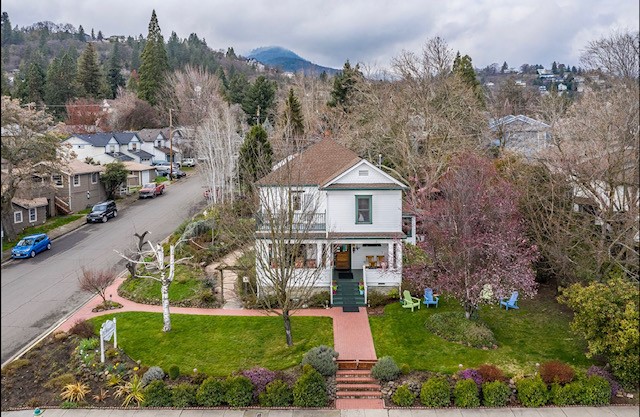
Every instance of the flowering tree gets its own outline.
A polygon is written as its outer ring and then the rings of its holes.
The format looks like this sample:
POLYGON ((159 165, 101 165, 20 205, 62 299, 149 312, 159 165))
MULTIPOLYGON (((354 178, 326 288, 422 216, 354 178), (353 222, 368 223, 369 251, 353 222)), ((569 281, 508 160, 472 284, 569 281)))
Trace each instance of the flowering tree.
POLYGON ((407 269, 408 279, 418 286, 435 286, 455 297, 464 307, 467 319, 475 314, 480 304, 484 302, 495 302, 497 298, 507 296, 514 290, 519 290, 523 296, 533 296, 537 290, 531 265, 537 254, 537 249, 528 243, 517 207, 517 193, 509 183, 499 177, 494 167, 487 160, 472 153, 465 153, 454 159, 448 170, 438 182, 437 189, 430 185, 414 188, 409 199, 417 218, 418 230, 426 239, 417 245, 428 255, 422 266, 407 269))

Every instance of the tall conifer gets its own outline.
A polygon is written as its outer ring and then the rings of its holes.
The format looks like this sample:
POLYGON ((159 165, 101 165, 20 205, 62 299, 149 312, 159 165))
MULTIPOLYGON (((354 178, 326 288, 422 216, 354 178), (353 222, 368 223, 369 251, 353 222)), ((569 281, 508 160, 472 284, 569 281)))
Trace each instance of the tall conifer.
POLYGON ((144 49, 141 56, 141 64, 139 72, 138 97, 154 105, 158 103, 158 95, 162 85, 168 66, 168 60, 163 38, 159 27, 155 10, 153 10, 149 27, 149 31, 144 49))

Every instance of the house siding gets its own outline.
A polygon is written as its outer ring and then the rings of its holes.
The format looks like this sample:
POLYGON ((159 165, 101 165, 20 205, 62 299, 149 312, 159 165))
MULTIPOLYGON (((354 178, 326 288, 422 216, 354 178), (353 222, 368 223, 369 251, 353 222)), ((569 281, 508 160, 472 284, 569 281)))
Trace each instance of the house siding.
POLYGON ((390 183, 388 178, 381 173, 374 169, 367 163, 364 161, 357 164, 345 174, 332 183, 339 184, 355 184, 357 183, 362 184, 385 183, 389 183, 390 187, 395 184, 390 183), (360 175, 362 170, 362 174, 366 173, 366 175, 360 175))
POLYGON ((69 204, 70 209, 74 212, 80 211, 92 206, 106 199, 106 192, 103 185, 100 180, 99 175, 97 183, 91 184, 91 174, 79 174, 80 180, 80 186, 73 186, 73 174, 70 175, 62 175, 63 184, 62 187, 56 187, 56 195, 69 204), (87 198, 87 192, 89 192, 89 198, 87 198))
POLYGON ((45 223, 47 218, 46 215, 46 206, 36 207, 36 216, 37 218, 35 222, 29 222, 29 209, 24 208, 15 204, 12 204, 12 222, 15 218, 13 213, 17 211, 22 212, 22 223, 13 223, 14 229, 17 233, 21 233, 28 227, 40 225, 45 223))
POLYGON ((344 233, 353 232, 396 232, 402 230, 402 190, 355 190, 335 191, 327 191, 327 230, 344 233), (362 196, 371 196, 372 208, 371 223, 356 224, 355 195, 362 196))

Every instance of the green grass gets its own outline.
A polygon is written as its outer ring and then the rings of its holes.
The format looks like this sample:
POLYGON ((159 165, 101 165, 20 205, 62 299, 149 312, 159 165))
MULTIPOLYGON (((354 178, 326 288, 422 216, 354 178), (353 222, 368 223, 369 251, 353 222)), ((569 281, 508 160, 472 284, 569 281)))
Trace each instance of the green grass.
MULTIPOLYGON (((201 281, 204 277, 204 273, 200 268, 196 268, 186 265, 178 264, 175 268, 175 275, 173 283, 169 286, 169 298, 171 303, 181 302, 197 298, 201 288, 201 281)), ((119 294, 124 297, 134 301, 160 304, 161 298, 161 286, 160 282, 153 279, 145 278, 139 278, 133 279, 129 278, 123 282, 119 290, 119 294)), ((139 274, 144 274, 140 271, 139 274)))
POLYGON ((474 367, 484 363, 493 363, 510 375, 535 372, 535 364, 555 359, 580 367, 588 367, 592 362, 585 357, 586 343, 570 331, 569 326, 571 318, 550 295, 539 295, 533 300, 519 300, 520 310, 500 310, 497 304, 481 308, 480 317, 495 334, 499 348, 489 350, 476 349, 447 341, 427 331, 424 324, 428 315, 448 311, 462 311, 462 307, 455 300, 440 298, 439 308, 422 308, 413 312, 407 309, 403 309, 399 303, 387 305, 382 316, 369 316, 377 357, 392 356, 399 365, 405 363, 415 370, 424 370, 448 373, 454 373, 459 369, 458 365, 462 364, 463 368, 474 367))
POLYGON ((58 216, 51 218, 41 225, 29 227, 19 234, 16 240, 9 241, 7 240, 3 240, 2 249, 3 251, 11 249, 19 240, 25 236, 41 233, 45 233, 74 221, 84 216, 80 214, 75 214, 63 216, 58 216))
MULTIPOLYGON (((295 345, 289 348, 286 344, 284 328, 281 317, 266 317, 209 316, 171 314, 172 330, 167 333, 162 332, 162 313, 125 312, 116 314, 118 344, 128 356, 135 360, 140 360, 144 366, 159 366, 165 369, 177 364, 184 373, 190 372, 195 368, 210 375, 219 376, 226 376, 237 370, 260 366, 273 370, 283 370, 299 364, 304 354, 313 347, 323 344, 333 347, 332 319, 327 317, 292 317, 292 334, 295 345)), ((98 317, 90 320, 97 331, 106 318, 98 317)))
POLYGON ((168 177, 164 176, 156 176, 154 180, 155 183, 160 183, 164 182, 169 181, 168 177))

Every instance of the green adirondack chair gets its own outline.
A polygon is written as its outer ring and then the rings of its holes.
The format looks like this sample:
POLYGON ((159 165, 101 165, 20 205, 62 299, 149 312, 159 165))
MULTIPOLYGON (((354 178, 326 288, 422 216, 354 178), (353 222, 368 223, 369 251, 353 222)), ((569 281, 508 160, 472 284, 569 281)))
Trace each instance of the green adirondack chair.
POLYGON ((420 308, 420 299, 415 297, 414 296, 413 298, 408 290, 404 290, 403 295, 403 300, 402 307, 405 308, 411 308, 412 313, 413 311, 416 306, 419 310, 420 308))

